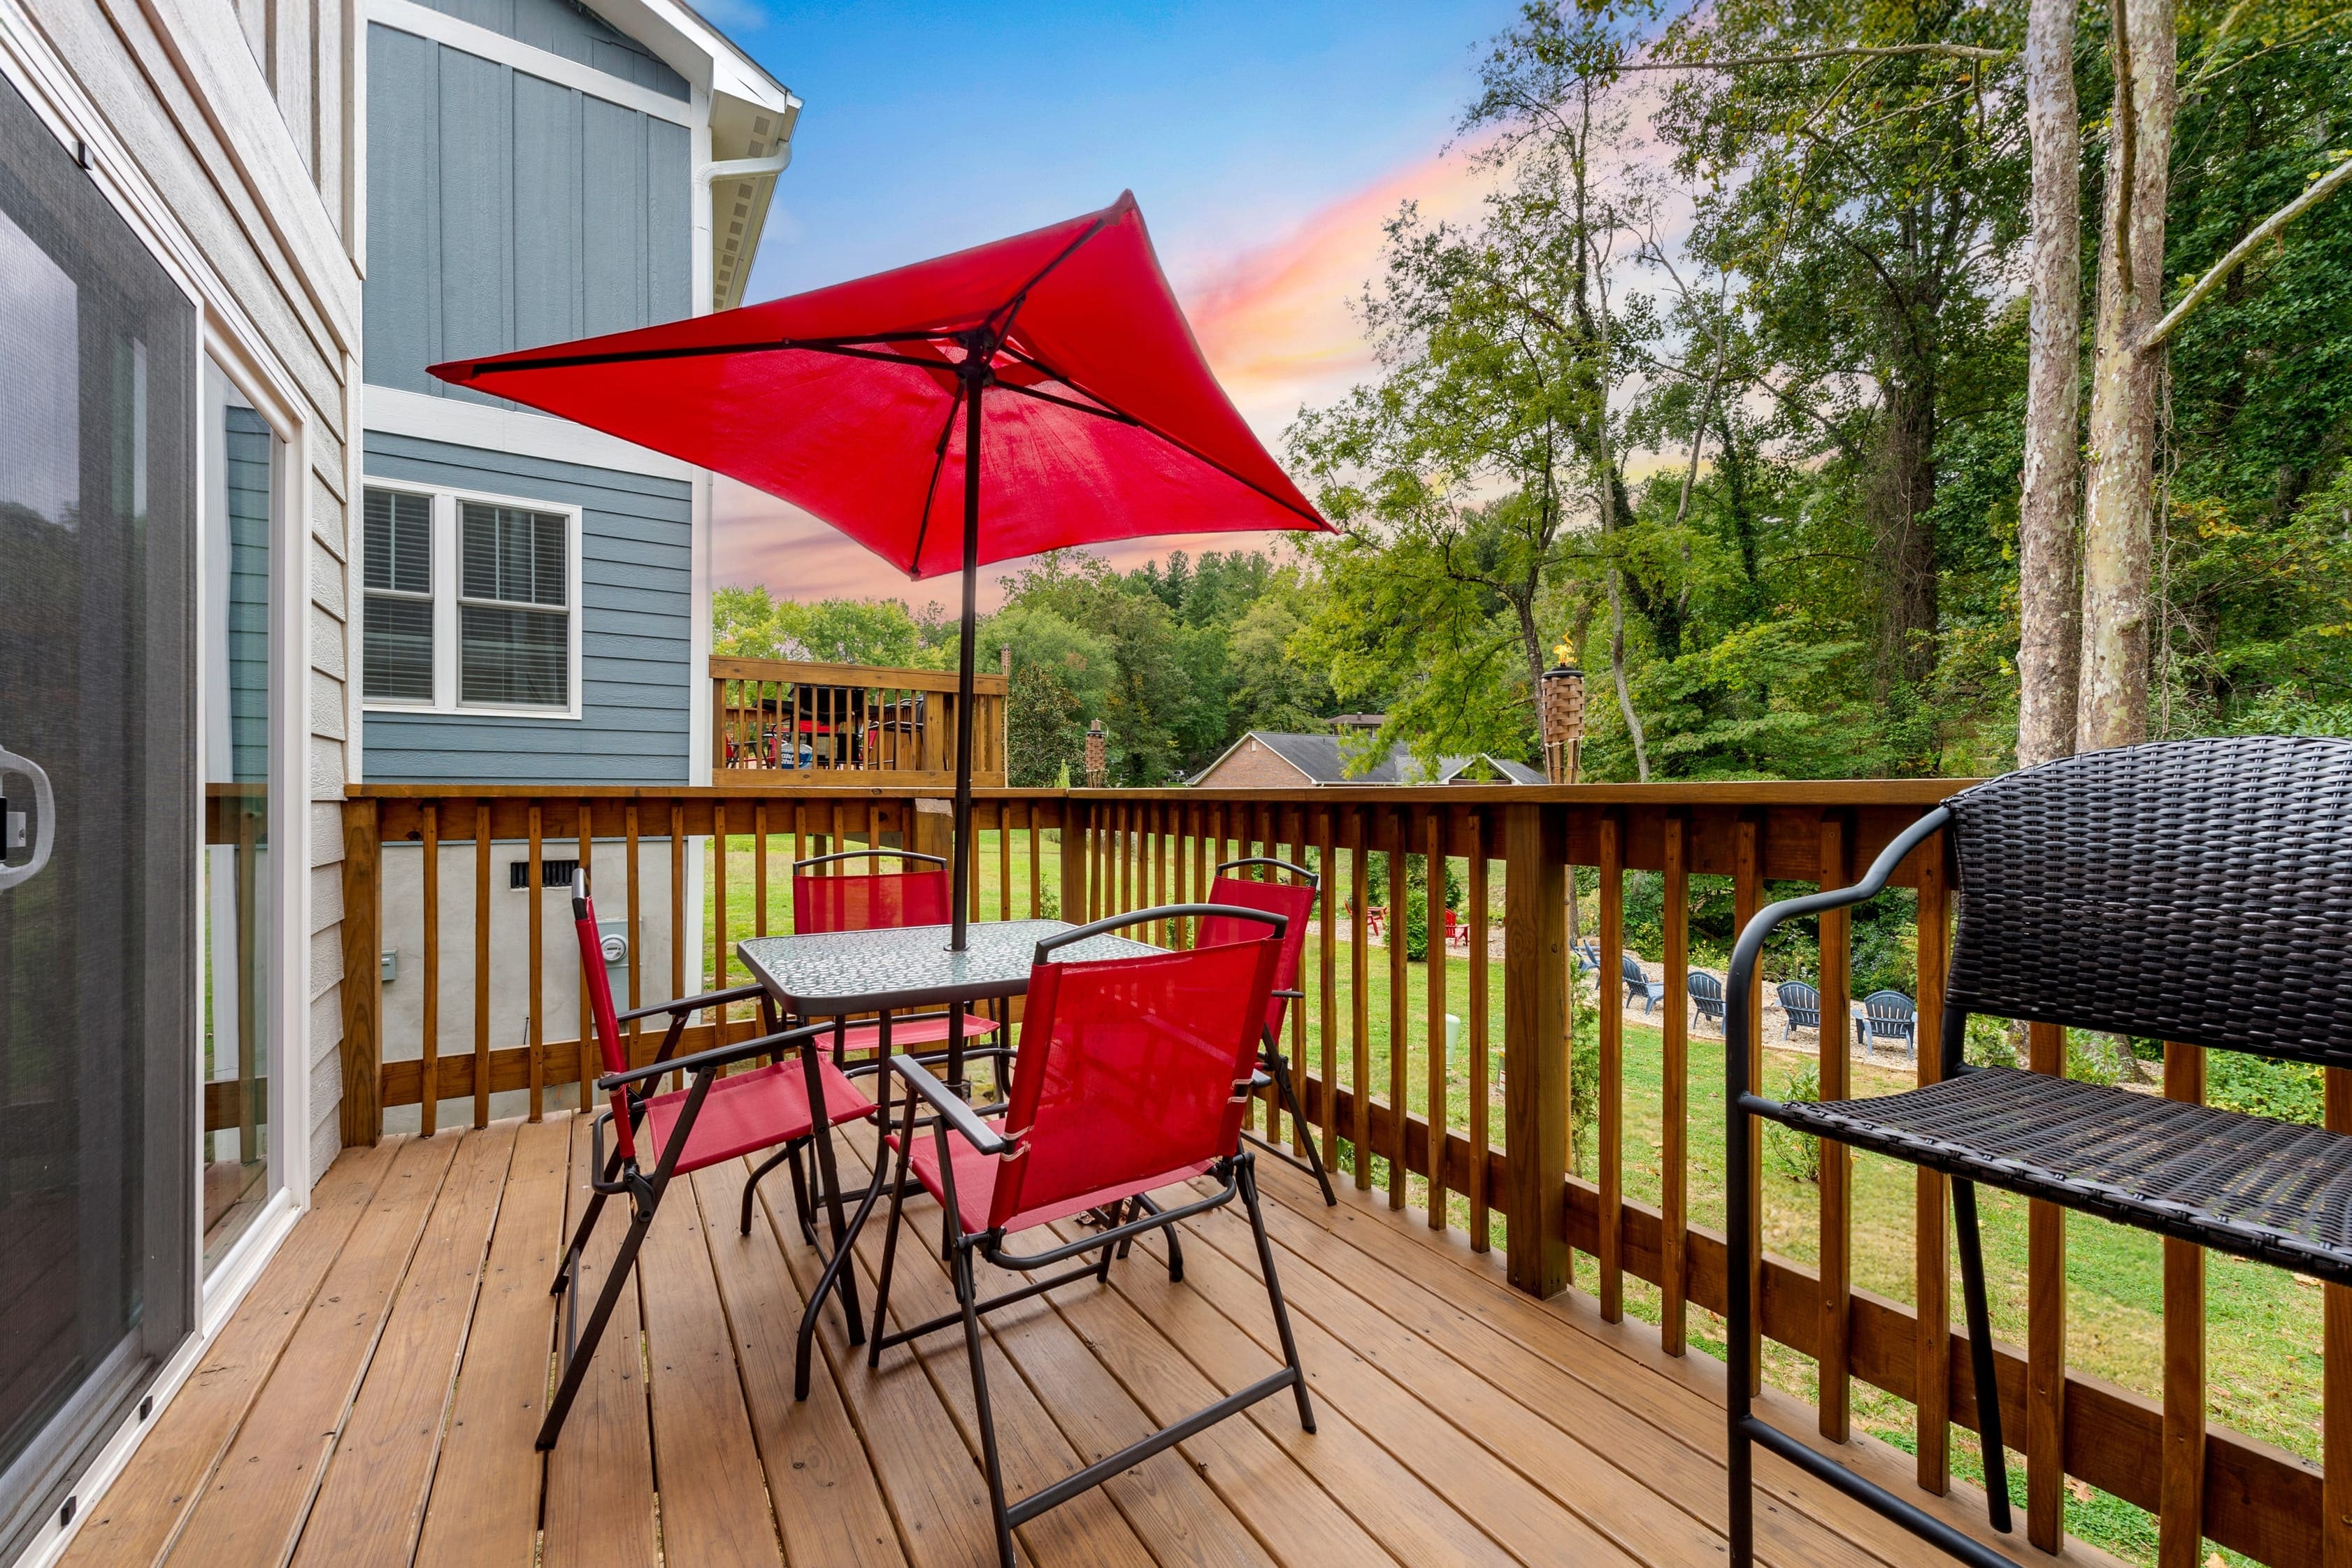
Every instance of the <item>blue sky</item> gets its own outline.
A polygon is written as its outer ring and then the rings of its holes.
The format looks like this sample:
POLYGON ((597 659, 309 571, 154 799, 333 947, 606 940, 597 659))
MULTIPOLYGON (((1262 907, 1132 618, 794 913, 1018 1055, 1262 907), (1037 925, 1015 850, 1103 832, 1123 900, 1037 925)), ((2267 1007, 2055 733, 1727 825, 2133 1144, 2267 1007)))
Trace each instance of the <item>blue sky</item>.
POLYGON ((1181 278, 1233 250, 1265 245, 1318 208, 1439 149, 1474 79, 1475 48, 1508 22, 1508 0, 1447 5, 1217 2, 1188 5, 1038 4, 985 6, 887 3, 771 6, 730 18, 732 36, 807 102, 752 280, 751 298, 788 293, 990 239, 1104 205, 1127 187, 1136 191, 1171 273, 1181 278))
MULTIPOLYGON (((1476 200, 1458 158, 1439 157, 1475 81, 1477 54, 1517 12, 1512 0, 1429 4, 1246 3, 957 5, 898 3, 810 5, 708 0, 702 9, 806 102, 745 298, 769 298, 910 262, 1095 209, 1132 188, 1214 369, 1269 447, 1301 404, 1336 397, 1369 363, 1345 303, 1377 269, 1381 221, 1409 195, 1442 214, 1464 211, 1476 200)), ((714 563, 721 583, 761 583, 797 598, 845 593, 951 597, 952 585, 912 584, 785 504, 722 481, 714 563)), ((1115 551, 1122 565, 1187 541, 1167 540, 1115 551)))

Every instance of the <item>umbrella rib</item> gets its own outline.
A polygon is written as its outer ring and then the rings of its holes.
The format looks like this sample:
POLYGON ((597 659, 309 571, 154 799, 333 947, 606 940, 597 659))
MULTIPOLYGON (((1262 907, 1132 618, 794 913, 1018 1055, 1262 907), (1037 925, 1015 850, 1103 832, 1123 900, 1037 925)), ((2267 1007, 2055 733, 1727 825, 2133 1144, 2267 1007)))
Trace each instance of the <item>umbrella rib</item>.
POLYGON ((1002 313, 1003 323, 991 329, 1000 342, 1010 330, 1013 320, 1031 291, 1074 253, 1107 227, 1112 219, 1108 213, 1099 217, 1018 289, 991 318, 1002 313))
POLYGON ((1000 391, 1007 392, 1119 423, 1140 426, 1140 422, 1132 416, 1113 409, 1097 406, 1031 388, 998 381, 992 383, 1000 391))
POLYGON ((927 369, 940 369, 950 361, 891 353, 859 347, 870 343, 951 340, 951 334, 934 332, 912 332, 846 339, 768 340, 534 357, 478 363, 471 368, 474 377, 510 371, 576 368, 785 350, 805 350, 902 363, 927 369))
POLYGON ((908 564, 910 578, 919 575, 919 561, 927 537, 929 521, 939 479, 942 471, 950 436, 965 393, 963 383, 960 378, 936 445, 934 467, 928 485, 914 547, 908 564))
POLYGON ((998 384, 1003 388, 1139 428, 1291 512, 1321 525, 1325 521, 1310 508, 1302 512, 1298 507, 1271 490, 1150 422, 1129 413, 1047 367, 1033 361, 1035 368, 1101 405, 1097 409, 1032 390, 998 384))

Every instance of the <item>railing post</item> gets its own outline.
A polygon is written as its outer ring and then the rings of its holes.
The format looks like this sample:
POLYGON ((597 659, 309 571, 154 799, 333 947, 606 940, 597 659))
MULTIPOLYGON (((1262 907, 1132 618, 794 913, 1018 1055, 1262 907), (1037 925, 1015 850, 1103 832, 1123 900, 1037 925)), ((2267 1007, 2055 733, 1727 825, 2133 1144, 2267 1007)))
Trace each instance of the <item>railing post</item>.
MULTIPOLYGON (((1505 1081, 1507 1155, 1507 1273, 1513 1286, 1542 1298, 1556 1295, 1568 1286, 1569 1260, 1565 1215, 1569 1096, 1564 971, 1567 829, 1566 808, 1515 804, 1505 807, 1506 911, 1505 1081)), ((1402 909, 1391 939, 1402 942, 1402 909)))
POLYGON ((1059 846, 1060 883, 1059 899, 1060 918, 1072 924, 1084 924, 1087 917, 1087 878, 1088 838, 1084 825, 1091 809, 1066 795, 1062 799, 1059 846))
POLYGON ((381 1090, 380 824, 376 800, 357 799, 343 804, 344 829, 342 950, 343 954, 341 1131, 343 1146, 374 1145, 381 1134, 381 1090))

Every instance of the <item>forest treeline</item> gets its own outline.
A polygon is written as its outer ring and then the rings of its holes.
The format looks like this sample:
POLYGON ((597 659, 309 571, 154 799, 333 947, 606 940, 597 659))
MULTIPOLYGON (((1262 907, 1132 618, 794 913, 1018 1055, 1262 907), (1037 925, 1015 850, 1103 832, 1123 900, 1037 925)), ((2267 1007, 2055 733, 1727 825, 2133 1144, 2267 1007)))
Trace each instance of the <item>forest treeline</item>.
MULTIPOLYGON (((1289 424, 1284 456, 1339 529, 1268 553, 1178 554, 1124 573, 1080 555, 1043 559, 1010 580, 982 650, 1013 649, 1015 781, 1051 784, 1101 717, 1118 782, 1155 785, 1201 768, 1247 727, 1301 728, 1339 711, 1386 713, 1381 747, 1534 757, 1533 678, 1564 640, 1589 674, 1589 777, 1678 779, 1989 774, 2026 760, 2143 737, 2255 731, 2352 734, 2352 195, 2328 199, 2352 171, 2352 11, 2302 1, 2115 5, 1720 1, 1671 16, 1643 4, 1528 11, 1484 48, 1454 146, 1490 179, 1483 211, 1458 224, 1401 209, 1357 307, 1379 359, 1362 385, 1289 424)), ((796 604, 752 588, 717 596, 719 651, 951 664, 953 624, 891 600, 796 604)))

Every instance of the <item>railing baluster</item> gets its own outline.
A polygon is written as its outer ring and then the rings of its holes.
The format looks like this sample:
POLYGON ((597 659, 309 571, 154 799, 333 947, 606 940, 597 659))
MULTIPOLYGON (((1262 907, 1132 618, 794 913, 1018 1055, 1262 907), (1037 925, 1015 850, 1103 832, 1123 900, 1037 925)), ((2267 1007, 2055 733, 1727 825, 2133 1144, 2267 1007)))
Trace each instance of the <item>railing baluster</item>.
MULTIPOLYGON (((2207 1411, 2205 1257, 2203 1249, 2191 1242, 2168 1237, 2162 1241, 2163 1356, 2161 1448, 2158 1568, 2198 1568, 2204 1560, 2203 1538, 2207 1411)), ((2164 1047, 2164 1094, 2167 1099, 2201 1104, 2207 1097, 2204 1049, 2168 1040, 2164 1047)))
MULTIPOLYGON (((1289 1061, 1295 1089, 1305 1081, 1307 1062, 1306 1047, 1307 1005, 1303 998, 1285 1011, 1291 1037, 1289 1061)), ((1290 829, 1289 859, 1293 864, 1304 866, 1307 858, 1305 845, 1307 812, 1303 807, 1285 808, 1290 829)), ((1294 1153, 1304 1159, 1312 1130, 1300 1117, 1293 1117, 1291 1129, 1294 1153)), ((1296 988, 1305 990, 1304 967, 1296 979, 1296 988)), ((1309 1113, 1306 1096, 1301 1093, 1299 1108, 1302 1114, 1309 1113)))
POLYGON ((541 801, 532 799, 527 809, 528 857, 527 873, 528 970, 526 993, 529 1006, 529 1023, 526 1032, 529 1080, 529 1120, 535 1124, 543 1120, 544 1100, 543 1020, 545 1009, 542 960, 542 810, 541 801))
POLYGON ((1371 1186, 1370 1130, 1370 1064, 1368 977, 1369 974, 1368 856, 1370 812, 1359 805, 1349 807, 1351 894, 1350 931, 1351 1059, 1350 1062, 1351 1119, 1355 1186, 1368 1193, 1371 1186))
MULTIPOLYGON (((1832 1442, 1847 1441, 1850 1423, 1851 1217, 1852 1155, 1844 1145, 1822 1139, 1819 1142, 1820 1198, 1819 1431, 1832 1442)), ((1817 1042, 1819 1093, 1825 1102, 1849 1097, 1849 1052, 1846 1041, 1847 998, 1850 995, 1850 914, 1839 908, 1818 916, 1819 982, 1822 1011, 1817 1042)), ((1825 811, 1819 832, 1819 883, 1825 891, 1850 885, 1854 879, 1848 862, 1845 821, 1841 812, 1825 811)))
MULTIPOLYGON (((711 957, 710 988, 714 992, 727 988, 728 871, 729 850, 726 827, 726 808, 723 801, 713 801, 712 866, 713 943, 711 957)), ((723 1003, 710 1009, 713 1044, 724 1044, 727 1039, 729 1008, 723 1003)))
POLYGON ((1011 845, 1013 841, 1010 801, 998 800, 995 815, 997 824, 1000 873, 998 918, 1006 922, 1013 919, 1013 877, 1011 845))
MULTIPOLYGON (((1918 1485, 1939 1496, 1948 1490, 1949 1378, 1948 1187, 1945 1176, 1923 1167, 1916 1171, 1915 1350, 1918 1485)), ((1917 902, 1917 992, 1915 1041, 1918 1082, 1925 1086, 1941 1078, 1941 1028, 1948 939, 1947 859, 1949 838, 1941 835, 1924 848, 1917 902)))
MULTIPOLYGON (((1621 984, 1601 987, 1599 1023, 1599 1082, 1594 1086, 1598 1125, 1597 1174, 1599 1186, 1597 1250, 1599 1310, 1604 1322, 1619 1322, 1622 1314, 1622 1103, 1624 986, 1621 984)), ((1604 811, 1599 823, 1600 946, 1606 972, 1622 967, 1623 946, 1624 820, 1621 811, 1604 811)), ((1668 965, 1662 1004, 1671 1015, 1684 1011, 1683 979, 1668 965)))
POLYGON ((1448 1220, 1448 1194, 1444 1158, 1448 1124, 1450 1079, 1446 1031, 1450 959, 1445 933, 1446 843, 1447 811, 1439 806, 1427 812, 1424 858, 1430 915, 1425 955, 1428 1224, 1431 1229, 1445 1229, 1448 1220))
MULTIPOLYGON (((1681 1356, 1686 1349, 1688 1125, 1689 1121, 1688 1009, 1671 1007, 1663 1021, 1661 1239, 1661 1346, 1670 1354, 1681 1356)), ((1688 972, 1689 849, 1687 819, 1671 814, 1662 824, 1664 962, 1667 975, 1688 972)), ((1600 994, 1622 991, 1605 959, 1596 977, 1600 994)))
MULTIPOLYGON (((688 996, 686 981, 686 960, 687 940, 686 909, 687 852, 684 802, 675 799, 670 805, 670 844, 671 861, 670 896, 671 1000, 688 996)), ((679 1084, 678 1074, 669 1075, 673 1088, 679 1084)))
POLYGON ((477 802, 475 816, 475 862, 476 879, 475 938, 474 1127, 488 1127, 490 1087, 490 1019, 489 988, 492 904, 491 895, 491 802, 485 799, 477 802))
POLYGON ((1484 1253, 1491 1248, 1491 1207, 1487 1167, 1491 1136, 1490 1026, 1488 988, 1491 982, 1489 902, 1490 893, 1486 812, 1474 807, 1468 815, 1470 854, 1466 896, 1469 904, 1468 1102, 1470 1239, 1473 1251, 1484 1253))
MULTIPOLYGON (((2063 1539, 2066 1491, 2064 1469, 2066 1289, 2066 1210, 2041 1200, 2028 1200, 2028 1319, 2026 1441, 2028 1540, 2039 1549, 2056 1554, 2063 1539)), ((2065 1031, 2060 1025, 2028 1024, 2028 1066, 2032 1071, 2063 1077, 2065 1064, 2065 1031)), ((2352 1479, 2352 1450, 2328 1454, 2327 1478, 2352 1479)), ((2328 1366, 2334 1366, 2333 1302, 2330 1299, 2328 1366)), ((2331 1402, 2327 1419, 2336 1419, 2336 1405, 2331 1402)), ((2331 1107, 2336 1072, 2329 1071, 2331 1107)))
POLYGON ((1043 918, 1041 841, 1036 801, 1033 800, 1025 804, 1024 812, 1026 820, 1029 893, 1028 917, 1032 919, 1043 918))
MULTIPOLYGON (((2331 1284, 2323 1286, 2323 1494, 2321 1516, 2322 1568, 2352 1568, 2352 1288, 2331 1284)), ((2352 1134, 2352 1069, 2323 1069, 2324 1122, 2329 1131, 2352 1134)))
POLYGON ((423 943, 420 1129, 426 1138, 436 1134, 439 1092, 439 956, 440 942, 438 807, 428 800, 421 808, 423 943))
MULTIPOLYGON (((627 1009, 633 1011, 642 1005, 641 988, 643 934, 641 916, 639 808, 634 800, 625 806, 624 813, 628 968, 627 978, 627 1009)), ((633 1068, 643 1064, 641 1053, 642 1021, 632 1019, 627 1047, 628 1061, 633 1068)))
POLYGON ((1318 975, 1319 1091, 1315 1104, 1322 1162, 1328 1173, 1337 1167, 1336 1105, 1337 1069, 1335 971, 1336 905, 1338 881, 1332 808, 1327 805, 1317 808, 1318 845, 1320 882, 1318 975))
POLYGON ((1409 981, 1408 856, 1410 842, 1409 809, 1401 807, 1383 815, 1389 828, 1390 908, 1386 935, 1390 958, 1389 1065, 1390 1135, 1388 1197, 1391 1210, 1404 1207, 1407 1168, 1406 1136, 1408 1119, 1407 1026, 1409 981))
MULTIPOLYGON (((1760 907, 1762 888, 1761 822, 1753 812, 1742 812, 1735 825, 1734 892, 1734 930, 1742 931, 1760 907)), ((1750 1117, 1745 1189, 1751 1198, 1751 1249, 1748 1258, 1729 1263, 1748 1270, 1751 1301, 1762 1303, 1761 1131, 1754 1118, 1750 1117)), ((1762 1076, 1761 1030, 1755 1029, 1747 1042, 1726 1041, 1725 1050, 1744 1049, 1748 1055, 1748 1082, 1759 1092, 1769 1092, 1762 1076)), ((1731 1347, 1730 1354, 1743 1355, 1751 1389, 1760 1391, 1760 1312, 1753 1314, 1750 1341, 1746 1347, 1731 1347)))
POLYGON ((769 893, 768 872, 769 840, 768 805, 765 800, 755 803, 753 810, 753 868, 755 904, 754 921, 755 936, 763 937, 768 935, 769 913, 769 893))
MULTIPOLYGON (((576 1040, 576 1061, 579 1108, 584 1111, 591 1103, 591 1090, 596 1072, 596 1050, 589 989, 588 956, 583 951, 579 957, 576 1040)), ((577 802, 578 867, 593 878, 592 810, 591 801, 583 798, 577 802)), ((572 946, 577 953, 580 947, 576 938, 572 946)))

